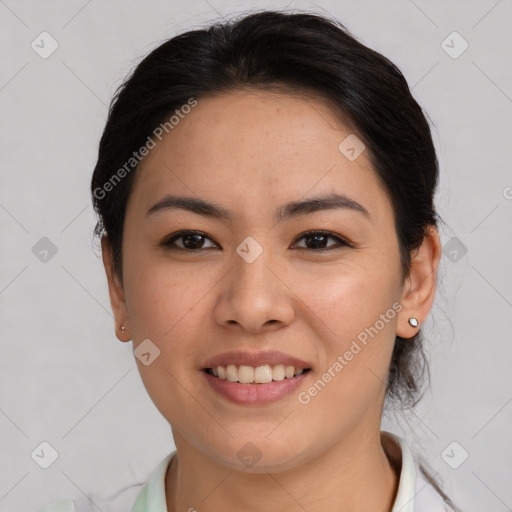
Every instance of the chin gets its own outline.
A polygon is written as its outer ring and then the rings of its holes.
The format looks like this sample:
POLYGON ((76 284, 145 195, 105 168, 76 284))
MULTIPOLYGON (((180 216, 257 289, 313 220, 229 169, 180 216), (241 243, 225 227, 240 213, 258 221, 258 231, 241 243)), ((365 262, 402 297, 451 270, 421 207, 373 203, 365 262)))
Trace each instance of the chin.
POLYGON ((297 452, 297 444, 290 442, 287 445, 275 440, 271 442, 262 435, 261 442, 250 436, 256 440, 251 441, 248 439, 243 441, 235 440, 230 440, 229 447, 224 444, 221 446, 222 453, 217 453, 215 457, 219 463, 223 464, 233 470, 249 473, 262 474, 269 472, 274 473, 286 471, 295 468, 301 454, 297 452), (227 451, 232 456, 226 457, 227 451))

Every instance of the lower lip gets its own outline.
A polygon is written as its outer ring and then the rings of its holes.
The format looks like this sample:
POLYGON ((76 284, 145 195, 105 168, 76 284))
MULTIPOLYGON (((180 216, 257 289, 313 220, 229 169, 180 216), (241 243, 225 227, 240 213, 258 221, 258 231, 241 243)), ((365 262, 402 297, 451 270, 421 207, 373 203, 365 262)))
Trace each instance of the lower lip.
POLYGON ((273 381, 263 384, 244 384, 237 382, 231 382, 211 375, 205 371, 202 371, 207 381, 212 387, 216 391, 222 396, 230 401, 238 404, 249 405, 268 404, 276 401, 291 393, 298 388, 311 371, 308 371, 292 378, 286 378, 280 381, 273 381))

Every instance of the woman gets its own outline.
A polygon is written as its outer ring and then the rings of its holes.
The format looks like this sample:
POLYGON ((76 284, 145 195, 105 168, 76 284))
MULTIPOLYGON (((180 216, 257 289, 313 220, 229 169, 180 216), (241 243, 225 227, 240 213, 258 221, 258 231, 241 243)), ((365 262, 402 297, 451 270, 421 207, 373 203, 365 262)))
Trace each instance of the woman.
POLYGON ((402 407, 418 403, 424 362, 420 329, 433 305, 441 249, 433 200, 438 180, 438 166, 428 124, 399 70, 386 58, 355 40, 341 24, 316 15, 265 11, 176 36, 155 49, 138 66, 116 94, 100 144, 91 190, 99 221, 97 226, 119 340, 133 343, 138 368, 149 395, 172 429, 177 450, 165 457, 140 491, 131 512, 244 510, 412 512, 458 510, 412 455, 403 438, 379 430, 385 399, 402 407))

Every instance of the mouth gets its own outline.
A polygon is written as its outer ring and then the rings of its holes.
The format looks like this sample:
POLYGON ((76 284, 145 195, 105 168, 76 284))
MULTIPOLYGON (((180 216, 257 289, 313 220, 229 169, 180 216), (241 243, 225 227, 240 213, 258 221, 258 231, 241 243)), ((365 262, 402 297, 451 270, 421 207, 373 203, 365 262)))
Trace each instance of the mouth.
POLYGON ((290 365, 261 365, 256 367, 244 365, 227 364, 226 365, 204 368, 202 372, 208 385, 218 396, 235 404, 245 406, 265 406, 291 395, 307 380, 311 372, 311 368, 296 368, 290 365))
POLYGON ((250 406, 267 405, 290 396, 299 388, 304 386, 314 372, 314 368, 311 362, 276 350, 261 350, 257 352, 246 350, 237 350, 219 354, 203 362, 199 369, 204 376, 207 387, 214 392, 216 396, 239 405, 250 406))
POLYGON ((274 381, 277 382, 298 377, 311 371, 311 368, 302 368, 289 365, 278 364, 274 365, 267 364, 256 366, 228 364, 203 369, 207 374, 220 380, 224 380, 229 382, 250 385, 258 385, 267 384, 274 381))

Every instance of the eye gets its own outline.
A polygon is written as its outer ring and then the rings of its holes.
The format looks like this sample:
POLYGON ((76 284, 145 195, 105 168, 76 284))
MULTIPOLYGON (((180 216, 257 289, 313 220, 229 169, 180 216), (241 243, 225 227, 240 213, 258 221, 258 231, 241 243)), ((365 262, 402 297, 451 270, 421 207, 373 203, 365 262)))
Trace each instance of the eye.
MULTIPOLYGON (((309 231, 300 236, 299 240, 305 239, 305 246, 300 246, 296 245, 292 247, 302 250, 317 252, 322 252, 331 250, 341 246, 353 247, 349 242, 327 231, 309 231), (337 244, 325 247, 328 239, 336 240, 337 244)), ((204 246, 205 240, 212 240, 202 232, 189 230, 190 231, 182 231, 174 234, 159 244, 169 249, 179 249, 191 252, 197 252, 201 250, 219 246, 214 243, 209 247, 204 246), (181 244, 175 243, 179 240, 182 240, 181 244)))
POLYGON ((296 246, 300 250, 312 250, 315 252, 322 252, 331 250, 336 248, 340 246, 347 246, 351 247, 352 245, 348 242, 337 236, 336 236, 329 232, 325 231, 311 231, 302 235, 298 240, 304 239, 306 247, 296 246), (329 238, 337 241, 339 243, 337 245, 326 247, 326 242, 329 238))
POLYGON ((187 250, 193 252, 197 252, 198 250, 205 249, 203 245, 205 239, 212 240, 202 232, 196 231, 182 231, 177 233, 176 233, 169 238, 165 240, 161 245, 169 248, 170 249, 180 249, 187 250), (180 239, 183 239, 182 245, 176 244, 175 242, 180 239))

